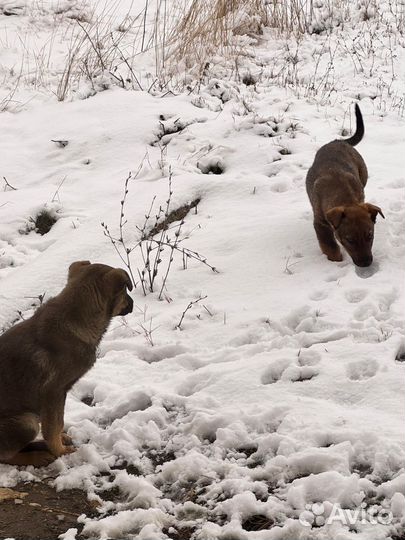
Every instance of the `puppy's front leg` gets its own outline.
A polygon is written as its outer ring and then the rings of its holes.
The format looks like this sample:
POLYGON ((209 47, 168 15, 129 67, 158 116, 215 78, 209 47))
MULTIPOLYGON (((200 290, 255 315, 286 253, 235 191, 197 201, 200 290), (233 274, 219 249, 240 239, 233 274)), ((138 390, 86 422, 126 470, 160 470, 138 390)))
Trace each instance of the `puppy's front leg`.
POLYGON ((63 401, 63 406, 61 410, 62 415, 60 421, 62 425, 63 426, 61 435, 63 444, 69 446, 73 446, 73 441, 71 437, 65 432, 64 427, 64 414, 67 392, 71 386, 70 385, 65 388, 64 392, 63 401))
POLYGON ((339 247, 335 239, 332 228, 327 222, 319 221, 314 221, 314 226, 320 247, 323 253, 326 255, 329 260, 339 262, 343 260, 343 258, 339 247))
POLYGON ((42 432, 43 437, 46 442, 50 452, 55 456, 58 457, 64 454, 75 452, 74 446, 68 446, 64 445, 63 428, 64 409, 66 394, 63 392, 57 394, 53 393, 46 396, 46 403, 44 403, 40 416, 42 432))

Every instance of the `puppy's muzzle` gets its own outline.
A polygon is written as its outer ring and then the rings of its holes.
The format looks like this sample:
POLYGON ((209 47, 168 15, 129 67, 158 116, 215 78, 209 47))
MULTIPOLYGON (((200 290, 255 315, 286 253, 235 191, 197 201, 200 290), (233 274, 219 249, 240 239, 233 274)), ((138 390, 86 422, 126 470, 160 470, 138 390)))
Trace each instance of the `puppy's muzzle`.
POLYGON ((127 296, 126 301, 127 299, 127 306, 118 314, 121 316, 123 316, 133 311, 133 301, 131 297, 127 296))
POLYGON ((371 265, 373 261, 373 258, 371 254, 370 256, 363 258, 360 260, 358 260, 354 261, 356 265, 356 266, 363 267, 367 267, 371 265))

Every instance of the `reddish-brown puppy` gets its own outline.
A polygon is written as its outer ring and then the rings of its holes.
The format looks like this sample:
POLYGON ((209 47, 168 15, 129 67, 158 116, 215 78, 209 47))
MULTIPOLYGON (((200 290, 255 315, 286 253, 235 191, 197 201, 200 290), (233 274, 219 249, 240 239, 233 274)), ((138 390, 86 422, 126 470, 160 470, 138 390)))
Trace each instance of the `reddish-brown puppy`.
POLYGON ((364 202, 364 188, 367 182, 368 173, 364 160, 354 147, 362 140, 364 133, 364 124, 360 109, 356 103, 355 110, 357 126, 355 134, 347 140, 335 140, 325 145, 318 150, 313 164, 307 173, 306 182, 306 189, 314 212, 314 226, 321 250, 331 261, 342 261, 342 254, 336 239, 344 247, 351 257, 355 265, 362 267, 370 266, 373 260, 372 248, 376 218, 378 213, 384 218, 382 211, 378 206, 364 202))
POLYGON ((62 455, 75 450, 64 430, 64 411, 66 395, 75 382, 91 368, 96 359, 96 349, 113 316, 129 314, 133 308, 133 302, 127 293, 127 289, 132 290, 132 283, 126 271, 101 264, 92 264, 88 261, 78 261, 70 265, 67 284, 61 293, 41 306, 31 318, 16 325, 0 336, 0 462, 17 465, 43 466, 62 455), (32 442, 39 433, 40 424, 44 441, 32 442))

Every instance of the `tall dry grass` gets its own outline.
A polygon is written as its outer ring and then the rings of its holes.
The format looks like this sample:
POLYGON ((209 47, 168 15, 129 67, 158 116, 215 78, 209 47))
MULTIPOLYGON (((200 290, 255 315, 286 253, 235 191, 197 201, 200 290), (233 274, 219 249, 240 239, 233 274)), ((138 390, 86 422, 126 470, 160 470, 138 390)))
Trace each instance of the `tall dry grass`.
MULTIPOLYGON (((251 47, 266 28, 285 41, 289 48, 299 51, 306 34, 321 34, 326 38, 337 27, 351 24, 351 12, 356 11, 370 27, 362 29, 355 43, 340 43, 339 47, 350 56, 357 70, 373 70, 367 64, 369 57, 375 55, 376 25, 386 28, 386 35, 392 33, 392 44, 387 52, 390 65, 394 63, 396 40, 403 36, 405 5, 402 0, 356 0, 355 6, 352 0, 145 0, 137 13, 131 6, 126 13, 119 9, 121 0, 98 0, 91 8, 68 15, 63 12, 54 14, 54 22, 50 23, 51 15, 45 15, 52 30, 50 39, 36 50, 31 44, 20 39, 23 55, 21 73, 18 78, 14 73, 15 84, 9 84, 11 95, 3 97, 0 108, 9 107, 19 86, 25 84, 54 92, 60 101, 67 99, 85 82, 94 93, 115 84, 127 89, 144 90, 182 90, 193 80, 199 82, 207 71, 207 66, 219 64, 232 74, 244 64, 244 60, 251 52, 251 47), (62 70, 58 59, 58 80, 55 86, 54 43, 63 43, 66 50, 65 62, 62 70)), ((296 63, 286 62, 276 70, 291 84, 300 77, 296 63)), ((42 13, 34 12, 31 19, 38 22, 39 31, 43 29, 42 13)), ((6 44, 11 49, 14 43, 6 44)), ((312 86, 317 89, 316 81, 312 86)))
POLYGON ((243 54, 243 46, 238 37, 245 35, 260 34, 269 21, 268 16, 268 5, 262 0, 217 0, 206 2, 199 0, 193 0, 183 16, 178 19, 169 30, 166 40, 166 49, 162 66, 169 71, 176 65, 186 70, 193 70, 195 74, 201 74, 206 64, 213 56, 232 57, 243 54))

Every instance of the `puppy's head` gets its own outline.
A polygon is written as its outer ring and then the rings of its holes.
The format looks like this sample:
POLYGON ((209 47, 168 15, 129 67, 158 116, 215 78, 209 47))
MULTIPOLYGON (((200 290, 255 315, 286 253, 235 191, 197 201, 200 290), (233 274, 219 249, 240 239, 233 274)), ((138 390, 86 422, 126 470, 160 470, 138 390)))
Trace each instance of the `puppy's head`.
POLYGON ((133 288, 132 282, 127 272, 121 269, 102 264, 92 264, 88 261, 78 261, 70 264, 68 275, 68 284, 72 285, 80 289, 84 295, 89 294, 93 296, 93 299, 88 298, 87 301, 95 300, 103 305, 99 307, 106 307, 109 316, 123 316, 133 311, 133 299, 127 294, 127 288, 130 292, 133 288), (90 293, 85 291, 91 291, 90 293))
POLYGON ((104 278, 104 287, 111 300, 111 312, 112 316, 123 316, 133 311, 133 299, 127 294, 127 288, 130 292, 133 288, 132 282, 127 272, 119 268, 113 268, 105 273, 104 278))
POLYGON ((326 218, 333 228, 335 236, 348 252, 356 266, 363 267, 370 266, 373 260, 372 252, 372 248, 374 236, 374 225, 376 221, 377 214, 379 214, 384 218, 382 211, 379 207, 368 203, 363 203, 351 206, 340 206, 330 209, 326 214, 326 218))

